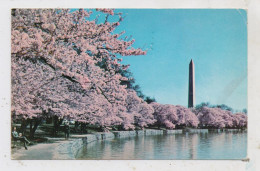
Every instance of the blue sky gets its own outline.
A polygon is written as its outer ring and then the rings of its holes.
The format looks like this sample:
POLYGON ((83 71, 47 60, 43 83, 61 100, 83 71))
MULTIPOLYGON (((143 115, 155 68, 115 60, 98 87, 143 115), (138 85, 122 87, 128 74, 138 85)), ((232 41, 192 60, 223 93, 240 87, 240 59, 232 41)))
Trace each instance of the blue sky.
POLYGON ((126 31, 125 35, 132 35, 135 40, 134 47, 140 47, 148 50, 147 55, 143 56, 131 56, 123 58, 123 64, 130 64, 130 69, 134 75, 136 81, 141 87, 144 94, 156 98, 157 102, 165 104, 170 104, 187 106, 188 100, 188 64, 192 58, 195 64, 195 74, 196 104, 203 102, 209 102, 212 104, 225 104, 235 109, 240 110, 247 107, 247 14, 245 10, 227 9, 163 9, 116 9, 115 12, 122 12, 126 17, 116 31, 126 31))

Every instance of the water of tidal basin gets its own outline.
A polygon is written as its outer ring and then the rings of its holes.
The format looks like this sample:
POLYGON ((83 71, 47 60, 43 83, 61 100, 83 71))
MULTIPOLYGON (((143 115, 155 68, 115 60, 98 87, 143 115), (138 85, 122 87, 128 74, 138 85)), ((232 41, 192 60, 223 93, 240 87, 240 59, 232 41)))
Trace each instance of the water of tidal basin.
POLYGON ((233 133, 203 133, 191 134, 187 133, 172 135, 159 135, 143 136, 127 138, 116 138, 112 140, 100 141, 88 144, 82 149, 82 154, 81 152, 77 159, 107 159, 111 160, 116 159, 181 159, 242 159, 246 158, 247 152, 247 132, 241 132, 233 133))

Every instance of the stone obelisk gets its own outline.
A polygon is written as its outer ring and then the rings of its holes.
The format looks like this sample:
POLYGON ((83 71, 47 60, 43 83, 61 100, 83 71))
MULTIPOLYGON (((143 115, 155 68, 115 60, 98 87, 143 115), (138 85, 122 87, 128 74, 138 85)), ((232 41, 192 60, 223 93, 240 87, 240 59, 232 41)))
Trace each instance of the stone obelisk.
POLYGON ((194 65, 193 60, 191 60, 189 66, 189 81, 188 96, 188 107, 191 108, 195 107, 195 69, 194 65))

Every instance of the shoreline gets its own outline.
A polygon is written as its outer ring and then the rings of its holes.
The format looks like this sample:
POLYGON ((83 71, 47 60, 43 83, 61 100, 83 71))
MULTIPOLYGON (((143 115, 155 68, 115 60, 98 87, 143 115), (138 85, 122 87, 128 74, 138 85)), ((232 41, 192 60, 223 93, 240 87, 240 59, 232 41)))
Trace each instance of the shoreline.
POLYGON ((92 134, 78 135, 71 135, 70 140, 65 140, 62 138, 46 138, 48 139, 47 143, 41 143, 31 146, 29 146, 28 150, 22 149, 18 149, 14 153, 12 149, 11 159, 14 160, 76 160, 78 155, 86 144, 93 143, 99 141, 112 140, 116 138, 125 138, 139 136, 162 135, 171 135, 187 133, 195 134, 200 133, 212 133, 235 132, 247 132, 247 129, 244 130, 240 129, 187 129, 169 130, 145 129, 147 130, 127 131, 122 131, 104 132, 92 134), (54 141, 49 143, 48 141, 54 141))

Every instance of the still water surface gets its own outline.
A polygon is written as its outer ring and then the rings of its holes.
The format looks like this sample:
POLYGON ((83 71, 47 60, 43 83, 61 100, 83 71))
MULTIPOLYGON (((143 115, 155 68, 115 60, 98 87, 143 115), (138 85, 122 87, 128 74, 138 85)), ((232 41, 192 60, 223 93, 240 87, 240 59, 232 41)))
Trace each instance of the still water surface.
POLYGON ((191 134, 187 133, 172 135, 163 135, 139 136, 127 138, 116 138, 112 140, 100 141, 88 144, 83 148, 81 153, 79 154, 78 159, 107 159, 111 160, 116 159, 116 160, 121 159, 189 159, 241 159, 246 158, 247 152, 247 132, 232 132, 228 133, 203 133, 191 134))

